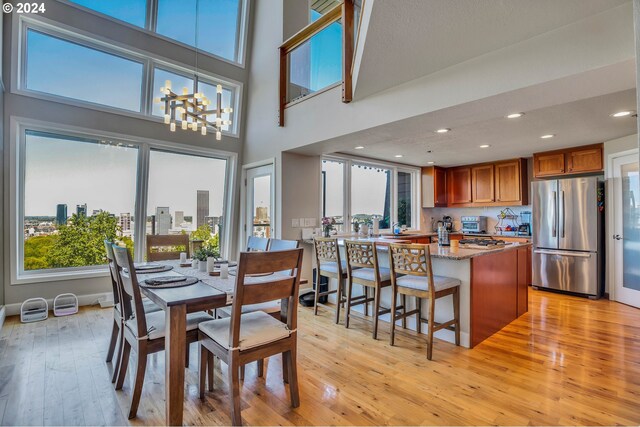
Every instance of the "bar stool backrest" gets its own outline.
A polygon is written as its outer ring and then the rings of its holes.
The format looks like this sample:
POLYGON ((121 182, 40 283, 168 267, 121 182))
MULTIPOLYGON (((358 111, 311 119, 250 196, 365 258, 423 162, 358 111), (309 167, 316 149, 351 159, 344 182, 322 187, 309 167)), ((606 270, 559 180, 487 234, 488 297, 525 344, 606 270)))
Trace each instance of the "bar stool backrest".
POLYGON ((366 268, 377 268, 377 256, 375 243, 371 242, 359 241, 345 240, 345 247, 347 258, 347 264, 349 268, 357 267, 366 268))
POLYGON ((418 244, 389 244, 389 253, 392 283, 395 285, 395 281, 398 274, 407 275, 418 276, 427 278, 429 291, 432 295, 435 292, 434 287, 430 249, 428 245, 418 244))

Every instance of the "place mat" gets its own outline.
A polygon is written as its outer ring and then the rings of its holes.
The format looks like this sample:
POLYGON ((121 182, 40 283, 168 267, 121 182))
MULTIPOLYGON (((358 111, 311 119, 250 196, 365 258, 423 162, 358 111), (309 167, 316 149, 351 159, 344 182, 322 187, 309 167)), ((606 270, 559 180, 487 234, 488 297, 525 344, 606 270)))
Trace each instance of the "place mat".
POLYGON ((135 272, 136 270, 136 274, 147 274, 164 272, 169 271, 173 269, 173 266, 167 265, 161 265, 158 267, 153 269, 143 268, 145 269, 140 269, 136 267, 135 272))
POLYGON ((140 286, 147 288, 156 289, 173 288, 187 286, 197 283, 199 279, 195 277, 185 276, 166 276, 152 279, 148 279, 140 283, 140 286))

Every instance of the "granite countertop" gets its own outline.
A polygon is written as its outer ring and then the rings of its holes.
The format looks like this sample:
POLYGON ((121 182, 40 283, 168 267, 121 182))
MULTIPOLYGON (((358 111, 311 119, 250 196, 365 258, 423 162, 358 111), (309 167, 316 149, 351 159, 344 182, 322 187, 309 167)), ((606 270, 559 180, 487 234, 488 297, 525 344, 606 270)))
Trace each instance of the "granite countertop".
POLYGON ((469 259, 480 256, 493 254, 518 248, 530 246, 532 243, 520 243, 514 242, 499 248, 491 249, 476 249, 458 248, 438 246, 437 242, 430 244, 431 257, 438 259, 463 260, 469 259))

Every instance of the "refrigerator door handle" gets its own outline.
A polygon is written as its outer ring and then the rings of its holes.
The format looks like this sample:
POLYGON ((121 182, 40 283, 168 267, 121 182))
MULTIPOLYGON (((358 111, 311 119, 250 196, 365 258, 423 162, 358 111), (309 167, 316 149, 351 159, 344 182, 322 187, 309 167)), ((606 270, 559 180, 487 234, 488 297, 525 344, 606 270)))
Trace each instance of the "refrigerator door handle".
MULTIPOLYGON (((553 218, 556 218, 557 214, 557 193, 555 190, 553 193, 553 218)), ((556 225, 556 221, 554 220, 552 228, 552 237, 557 237, 556 225)))
POLYGON ((561 238, 565 238, 565 228, 566 230, 565 224, 566 220, 565 215, 565 191, 561 191, 561 208, 560 212, 561 218, 561 228, 560 232, 561 234, 561 238))
POLYGON ((584 258, 590 258, 592 254, 593 253, 575 252, 562 251, 548 250, 543 250, 537 249, 539 250, 534 250, 534 253, 537 254, 551 255, 566 256, 584 258))

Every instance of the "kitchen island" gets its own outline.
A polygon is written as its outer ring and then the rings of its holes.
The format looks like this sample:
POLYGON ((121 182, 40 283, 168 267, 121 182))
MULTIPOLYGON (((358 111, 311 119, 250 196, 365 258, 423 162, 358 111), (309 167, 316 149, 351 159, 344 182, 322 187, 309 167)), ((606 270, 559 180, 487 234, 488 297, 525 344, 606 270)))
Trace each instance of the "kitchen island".
MULTIPOLYGON (((441 247, 434 243, 430 247, 434 274, 458 279, 462 282, 460 292, 461 345, 468 348, 472 348, 523 314, 528 311, 527 258, 529 243, 514 243, 494 249, 473 249, 441 247)), ((437 322, 443 322, 453 318, 451 295, 436 301, 435 318, 437 322)), ((352 239, 356 240, 374 240, 378 246, 378 255, 380 266, 389 267, 388 243, 390 239, 352 239)), ((435 333, 435 337, 454 343, 454 332, 447 330, 442 330, 435 333)), ((391 288, 384 288, 382 294, 382 306, 390 307, 391 288)), ((407 327, 416 331, 415 316, 407 318, 407 327)), ((407 298, 407 311, 415 308, 414 298, 407 298)), ((428 312, 427 300, 423 300, 423 314, 428 312)), ((345 241, 339 238, 339 243, 343 251, 345 241)), ((383 315, 380 320, 389 321, 389 315, 383 315)), ((333 279, 331 285, 334 289, 337 284, 333 279)), ((362 313, 362 306, 354 309, 362 313)))

